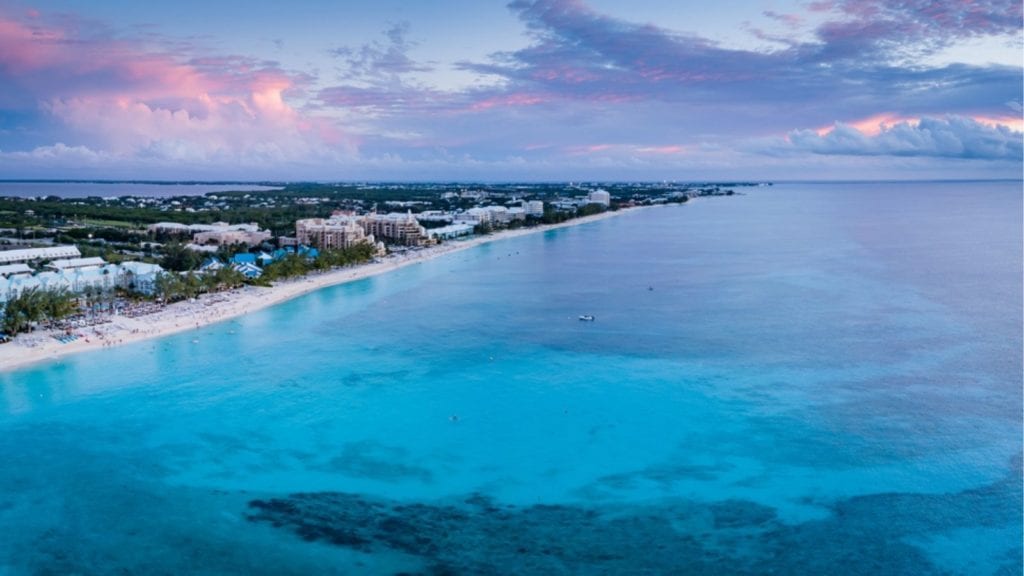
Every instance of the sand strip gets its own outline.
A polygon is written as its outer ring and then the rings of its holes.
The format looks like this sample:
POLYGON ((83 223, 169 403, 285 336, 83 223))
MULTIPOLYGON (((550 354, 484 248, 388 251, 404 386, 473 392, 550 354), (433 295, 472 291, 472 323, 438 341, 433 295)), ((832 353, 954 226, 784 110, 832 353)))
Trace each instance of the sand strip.
POLYGON ((205 294, 194 300, 171 304, 156 312, 137 317, 111 316, 110 322, 76 331, 81 336, 73 342, 63 343, 53 338, 59 331, 41 331, 20 335, 11 342, 0 345, 0 371, 8 371, 34 363, 56 359, 64 356, 163 336, 220 322, 277 304, 325 287, 356 281, 448 254, 472 248, 487 243, 601 220, 637 209, 633 208, 573 219, 562 223, 499 232, 462 241, 448 241, 438 246, 391 255, 378 262, 335 270, 277 283, 270 287, 247 286, 240 289, 213 294, 205 294))

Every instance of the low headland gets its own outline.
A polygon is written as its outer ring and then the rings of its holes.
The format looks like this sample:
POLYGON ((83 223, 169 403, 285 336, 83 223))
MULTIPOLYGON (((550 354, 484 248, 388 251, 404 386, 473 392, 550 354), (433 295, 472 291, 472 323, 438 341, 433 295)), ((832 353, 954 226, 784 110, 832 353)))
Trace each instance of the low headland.
POLYGON ((389 255, 371 263, 342 268, 275 283, 270 286, 248 286, 224 292, 205 294, 193 299, 152 307, 141 315, 111 315, 102 323, 75 331, 74 339, 67 342, 57 339, 65 333, 60 330, 41 330, 19 335, 10 342, 0 346, 0 371, 8 371, 41 362, 55 360, 69 355, 156 338, 217 323, 275 305, 322 288, 364 279, 428 260, 488 243, 540 232, 598 221, 643 208, 634 207, 572 219, 561 223, 501 231, 460 241, 451 241, 438 245, 389 255))
POLYGON ((81 196, 69 189, 66 197, 0 197, 0 372, 85 351, 115 346, 198 328, 271 306, 324 287, 355 281, 485 243, 600 220, 641 208, 684 203, 697 197, 734 195, 732 187, 765 185, 754 183, 663 183, 555 184, 357 184, 295 183, 260 192, 220 192, 189 196, 81 196))

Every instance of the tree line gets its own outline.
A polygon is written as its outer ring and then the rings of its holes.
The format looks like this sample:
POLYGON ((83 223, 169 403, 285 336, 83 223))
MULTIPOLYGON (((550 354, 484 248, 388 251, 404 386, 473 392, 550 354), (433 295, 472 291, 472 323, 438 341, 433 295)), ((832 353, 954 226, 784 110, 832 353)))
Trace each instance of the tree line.
POLYGON ((0 324, 4 333, 9 336, 28 331, 38 324, 53 322, 71 315, 78 311, 78 304, 76 296, 66 289, 48 290, 33 288, 22 292, 17 296, 6 301, 3 305, 2 317, 0 324))
POLYGON ((267 265, 263 269, 263 273, 259 280, 263 285, 276 280, 302 276, 314 271, 324 271, 340 267, 350 266, 370 261, 374 256, 376 249, 373 245, 367 242, 362 242, 346 248, 322 250, 314 260, 298 254, 290 254, 267 265))

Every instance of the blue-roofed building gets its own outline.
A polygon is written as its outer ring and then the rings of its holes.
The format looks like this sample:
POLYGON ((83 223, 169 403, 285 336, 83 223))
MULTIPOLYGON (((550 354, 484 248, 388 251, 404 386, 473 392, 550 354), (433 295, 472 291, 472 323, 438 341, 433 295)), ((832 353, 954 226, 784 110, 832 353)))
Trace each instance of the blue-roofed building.
POLYGON ((264 266, 271 263, 275 261, 275 257, 272 255, 265 252, 261 252, 260 254, 256 256, 256 260, 260 266, 264 266))
POLYGON ((159 265, 140 262, 125 262, 118 264, 105 264, 101 266, 66 267, 59 270, 47 270, 34 275, 24 274, 16 274, 8 277, 0 276, 0 304, 16 297, 28 290, 56 290, 65 289, 75 293, 81 293, 89 289, 111 290, 118 286, 132 291, 150 294, 154 290, 156 279, 163 271, 159 265))
POLYGON ((224 268, 224 264, 217 258, 213 257, 208 257, 204 262, 199 269, 202 272, 215 272, 224 268))
POLYGON ((257 261, 257 257, 255 254, 242 252, 234 255, 231 260, 231 263, 235 265, 241 265, 248 264, 255 265, 257 261))
POLYGON ((262 274, 262 269, 253 263, 245 263, 241 264, 235 264, 231 267, 247 278, 252 279, 259 278, 262 274))
POLYGON ((298 251, 299 254, 306 257, 308 259, 313 260, 319 257, 319 252, 316 248, 303 245, 300 245, 298 251))

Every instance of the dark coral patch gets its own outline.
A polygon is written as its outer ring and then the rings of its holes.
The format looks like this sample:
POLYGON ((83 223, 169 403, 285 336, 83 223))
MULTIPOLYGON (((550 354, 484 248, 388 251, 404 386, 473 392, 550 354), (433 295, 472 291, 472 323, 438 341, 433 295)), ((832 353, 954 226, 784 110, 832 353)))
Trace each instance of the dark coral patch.
MULTIPOLYGON (((1019 525, 1021 483, 1018 465, 1007 478, 991 485, 954 494, 881 494, 855 498, 834 504, 831 517, 793 526, 778 522, 775 509, 744 500, 728 500, 704 505, 691 502, 645 506, 593 507, 569 504, 521 506, 499 505, 485 495, 471 494, 452 502, 400 503, 341 493, 307 493, 250 502, 248 519, 290 530, 302 539, 324 542, 365 552, 397 551, 422 558, 432 574, 761 574, 769 571, 782 574, 889 574, 924 575, 941 573, 920 549, 908 544, 908 538, 962 527, 1019 525)), ((1019 548, 1006 564, 1019 572, 1021 561, 1019 548)))

